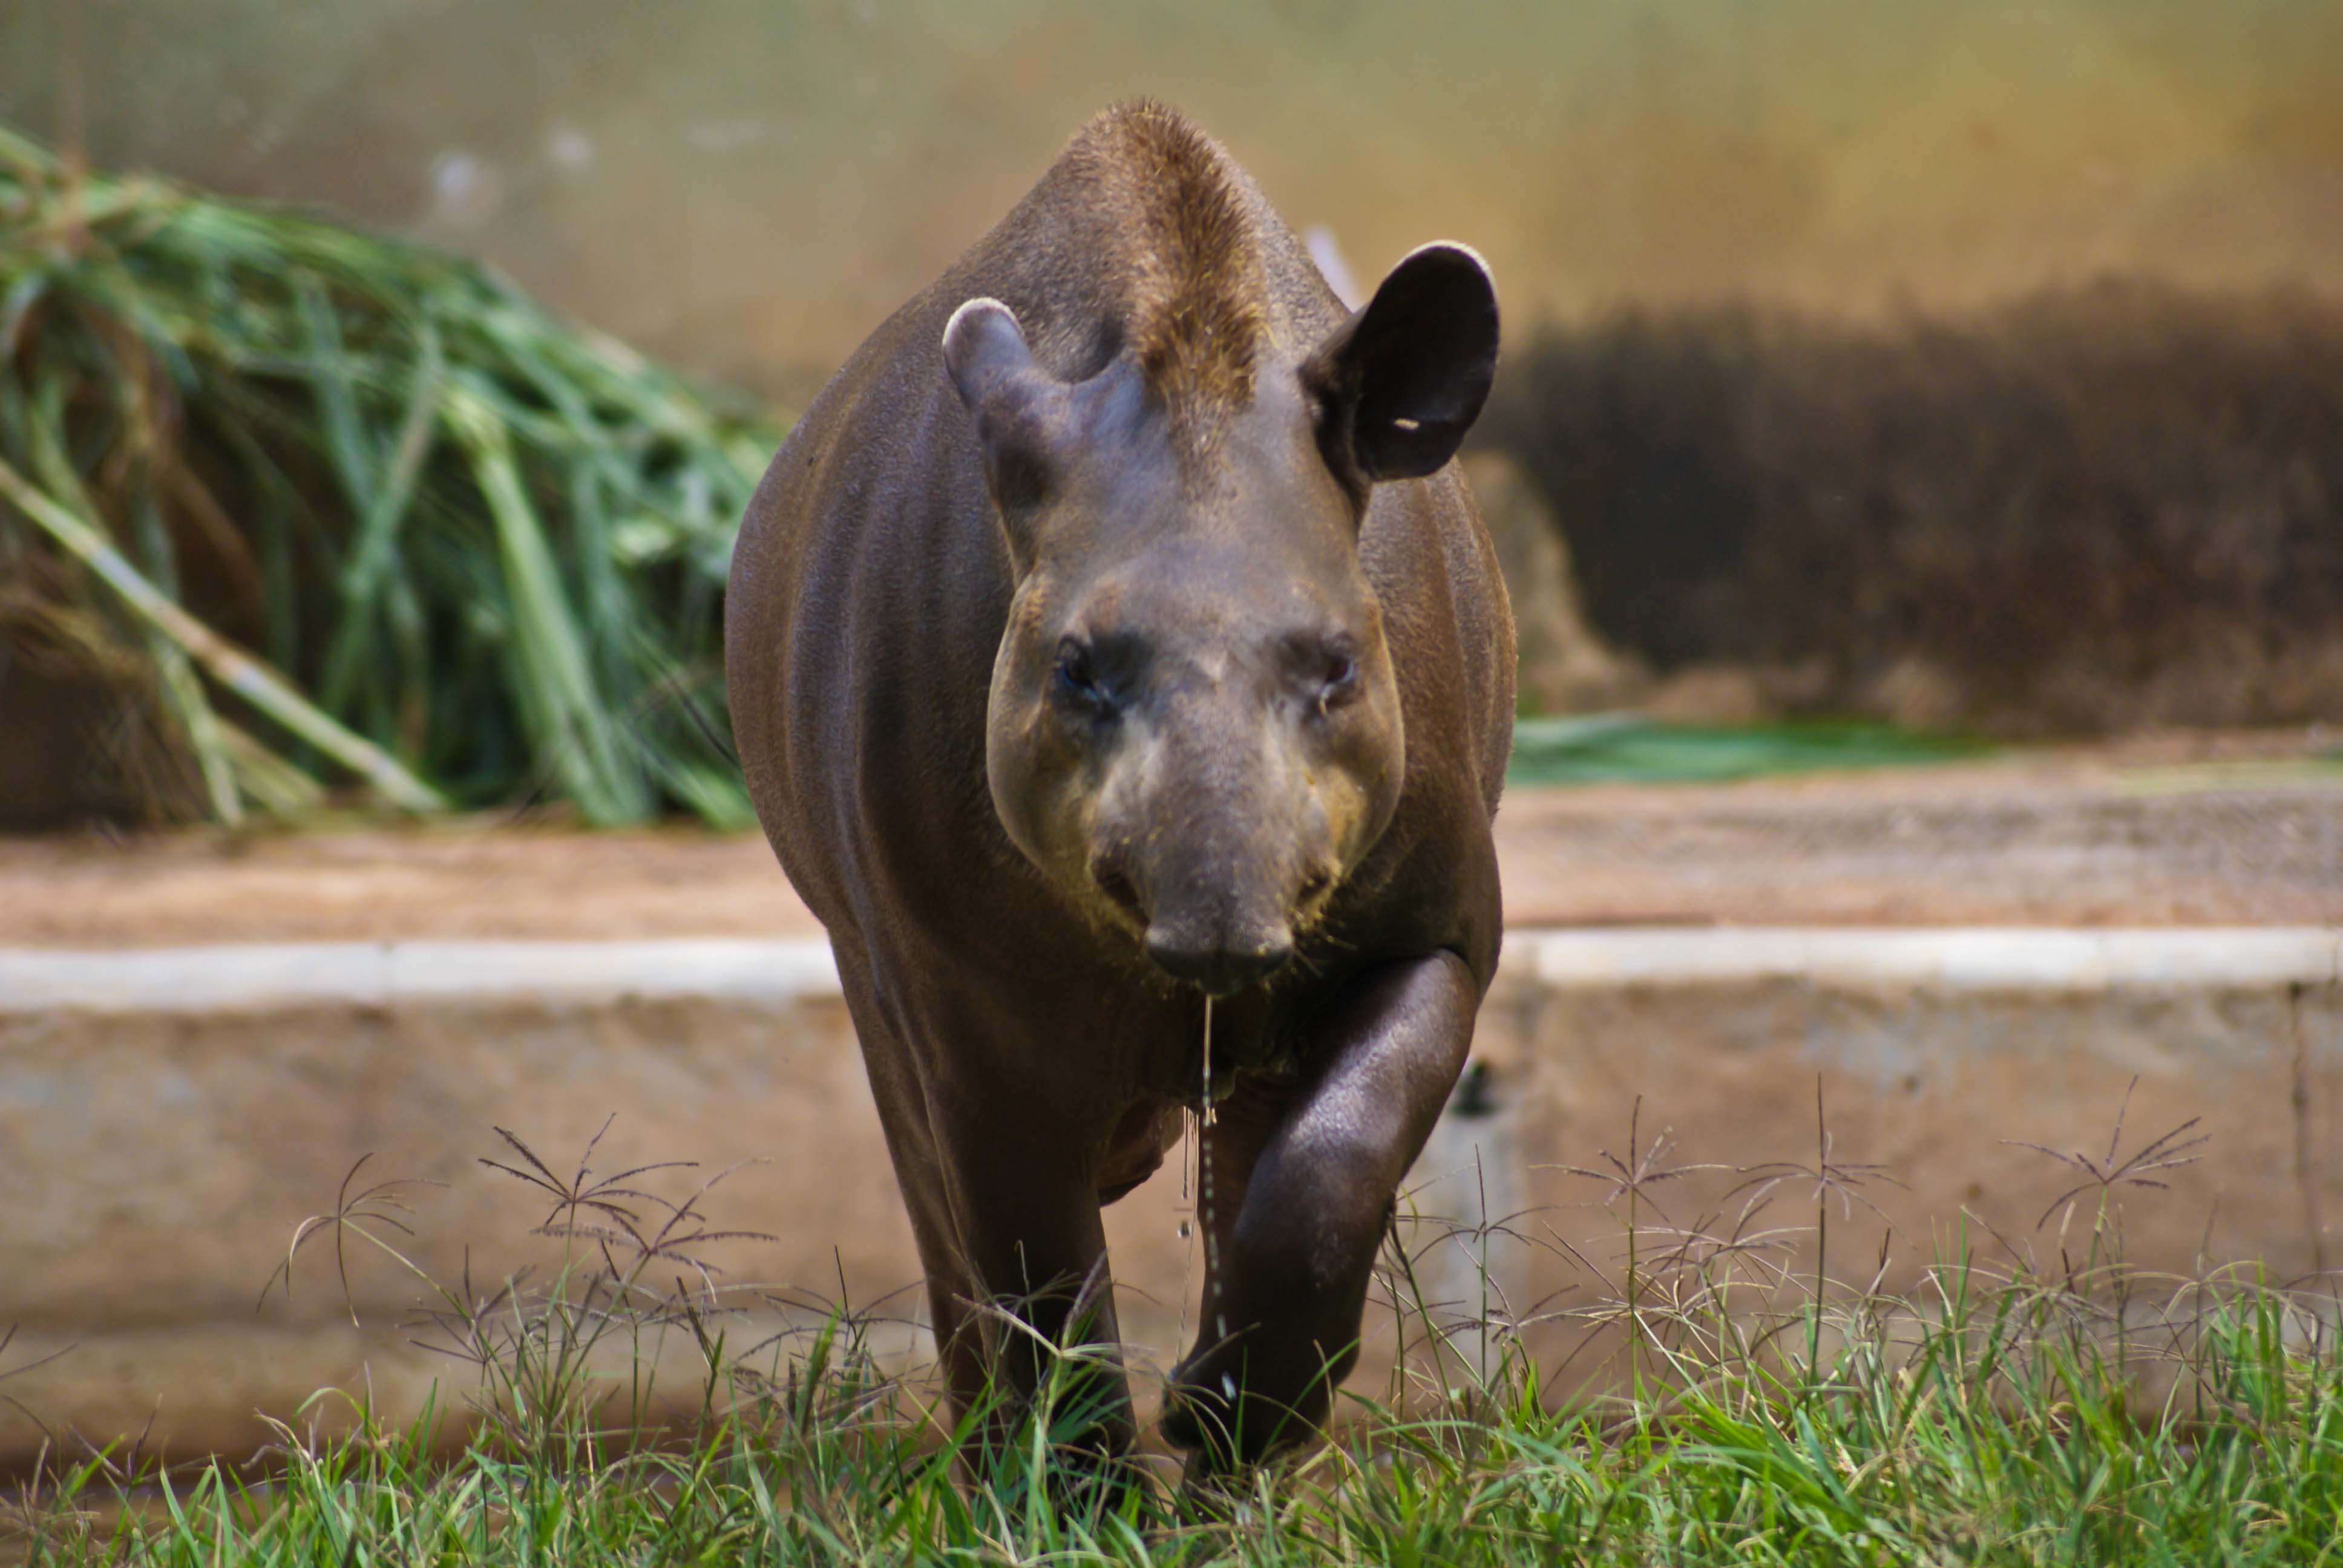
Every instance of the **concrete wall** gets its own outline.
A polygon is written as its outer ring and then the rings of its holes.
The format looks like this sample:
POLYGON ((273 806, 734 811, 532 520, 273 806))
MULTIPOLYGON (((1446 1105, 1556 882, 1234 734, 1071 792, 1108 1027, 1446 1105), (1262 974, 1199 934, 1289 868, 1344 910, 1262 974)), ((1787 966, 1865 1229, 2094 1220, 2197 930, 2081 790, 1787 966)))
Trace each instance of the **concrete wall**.
POLYGON ((79 114, 93 156, 330 209, 491 259, 563 307, 646 347, 795 398, 1008 208, 1084 116, 1115 97, 1153 92, 1188 107, 1234 148, 1296 225, 1329 225, 1365 279, 1427 237, 1467 238, 1492 257, 1513 322, 1615 302, 1757 294, 1833 308, 1959 302, 2117 267, 2225 286, 2288 276, 2343 287, 2343 112, 2333 86, 2343 55, 2343 12, 2321 0, 1623 0, 1600 5, 1506 0, 1427 8, 1417 0, 18 0, 0 8, 0 117, 51 136, 79 114))
MULTIPOLYGON (((357 1188, 394 1176, 447 1183, 406 1190, 414 1237, 375 1227, 430 1277, 486 1286, 523 1262, 558 1261, 542 1198, 477 1161, 515 1158, 494 1129, 509 1128, 565 1175, 608 1117, 596 1171, 669 1158, 702 1163, 646 1179, 675 1196, 741 1161, 701 1203, 713 1223, 772 1232, 705 1255, 791 1302, 874 1303, 918 1273, 832 969, 819 943, 697 942, 343 944, 91 953, 0 950, 0 1325, 19 1325, 0 1372, 64 1351, 0 1386, 52 1427, 102 1440, 146 1429, 174 1452, 250 1452, 321 1387, 367 1391, 386 1412, 414 1411, 435 1378, 461 1390, 464 1368, 414 1346, 409 1315, 430 1298, 401 1265, 352 1241, 347 1307, 325 1239, 297 1260, 291 1295, 262 1292, 303 1218, 325 1210, 361 1154, 357 1188)), ((2117 1193, 2130 1261, 2177 1274, 2252 1258, 2283 1279, 2337 1262, 2342 1213, 2343 930, 1587 931, 1514 934, 1476 1042, 1492 1092, 1451 1112, 1418 1169, 1417 1211, 1464 1220, 1531 1211, 1483 1254, 1502 1305, 1519 1317, 1598 1302, 1621 1237, 1604 1181, 1572 1173, 1667 1132, 1675 1160, 1724 1165, 1652 1188, 1664 1224, 1735 1212, 1749 1167, 1814 1158, 1819 1084, 1835 1163, 1880 1164, 1905 1185, 1864 1188, 1883 1213, 1833 1214, 1832 1272, 1865 1281, 1892 1225, 1885 1287, 1908 1290, 1962 1221, 2055 1260, 2063 1232, 2042 1211, 2076 1177, 2016 1139, 2099 1156, 2133 1078, 2120 1156, 2193 1117, 2208 1139, 2193 1163, 2117 1193)), ((1141 1370, 1170 1362, 1193 1274, 1176 1169, 1109 1212, 1127 1335, 1141 1370)), ((1475 1255, 1419 1224, 1426 1296, 1479 1306, 1475 1255)), ((44 1434, 22 1412, 0 1406, 0 1464, 25 1462, 44 1434)), ((696 1361, 680 1340, 659 1358, 670 1394, 696 1403, 696 1361)), ((1810 1223, 1811 1184, 1789 1182, 1763 1224, 1810 1223)), ((793 1321, 789 1306, 761 1296, 735 1334, 762 1334, 793 1321)), ((908 1326, 880 1336, 900 1363, 925 1353, 908 1326)), ((1553 1352, 1574 1332, 1558 1320, 1531 1336, 1553 1352)), ((1803 1233, 1783 1261, 1809 1266, 1803 1233)))

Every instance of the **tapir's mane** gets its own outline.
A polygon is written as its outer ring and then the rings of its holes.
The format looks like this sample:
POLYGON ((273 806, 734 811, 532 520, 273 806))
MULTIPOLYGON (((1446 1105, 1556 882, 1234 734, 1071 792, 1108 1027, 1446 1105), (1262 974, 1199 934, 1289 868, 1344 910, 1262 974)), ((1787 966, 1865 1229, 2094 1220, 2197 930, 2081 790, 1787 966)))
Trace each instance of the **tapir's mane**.
POLYGON ((1128 280, 1126 342, 1151 387, 1172 414, 1174 427, 1207 443, 1221 414, 1251 402, 1257 347, 1266 327, 1262 263, 1252 216, 1230 160, 1211 138, 1173 109, 1143 98, 1105 110, 1079 132, 1066 155, 1075 172, 1098 190, 1123 253, 1116 258, 1128 280))

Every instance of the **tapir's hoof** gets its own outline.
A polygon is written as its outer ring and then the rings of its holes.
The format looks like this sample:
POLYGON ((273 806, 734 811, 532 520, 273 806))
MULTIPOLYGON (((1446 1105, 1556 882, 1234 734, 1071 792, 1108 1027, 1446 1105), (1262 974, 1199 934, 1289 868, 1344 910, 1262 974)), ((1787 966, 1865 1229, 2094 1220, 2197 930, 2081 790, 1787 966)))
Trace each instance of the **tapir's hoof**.
POLYGON ((1227 1426, 1225 1402, 1209 1402, 1222 1408, 1210 1409, 1201 1390, 1182 1390, 1175 1385, 1168 1395, 1161 1422, 1161 1432, 1166 1442, 1181 1451, 1192 1452, 1205 1449, 1210 1442, 1225 1444, 1227 1426))
POLYGON ((1175 1373, 1160 1426, 1165 1442, 1192 1454, 1188 1475, 1228 1471, 1263 1460, 1280 1450, 1306 1442, 1317 1432, 1319 1414, 1285 1405, 1237 1384, 1228 1374, 1215 1374, 1222 1386, 1216 1388, 1175 1373))

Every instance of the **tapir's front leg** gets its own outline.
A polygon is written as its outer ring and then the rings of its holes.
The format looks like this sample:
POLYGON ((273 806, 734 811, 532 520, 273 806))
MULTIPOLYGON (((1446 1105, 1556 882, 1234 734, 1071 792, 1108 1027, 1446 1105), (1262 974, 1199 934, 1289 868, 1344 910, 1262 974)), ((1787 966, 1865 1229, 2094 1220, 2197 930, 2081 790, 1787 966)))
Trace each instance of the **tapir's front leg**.
POLYGON ((945 1178, 964 1267, 993 1308, 987 1335, 990 1383, 965 1384, 967 1358, 954 1360, 955 1397, 964 1413, 988 1401, 987 1442, 1011 1437, 1044 1385, 1055 1384, 1059 1396, 1052 1420, 1071 1433, 1066 1441, 1111 1454, 1126 1450, 1133 1435, 1128 1392, 1117 1351, 1118 1332, 1094 1172, 1073 1137, 1054 1135, 1050 1116, 964 1085, 959 1100, 937 1119, 945 1178), (1020 1111, 1031 1118, 1021 1137, 1020 1111))
POLYGON ((1466 1060, 1480 990, 1463 960, 1445 951, 1366 970, 1326 1014, 1304 1056, 1310 1074, 1259 1147, 1233 1219, 1216 1227, 1217 1256, 1209 1261, 1200 1338, 1174 1375, 1174 1399, 1165 1422, 1166 1436, 1182 1446, 1205 1449, 1210 1462, 1241 1462, 1309 1434, 1329 1410, 1332 1389, 1353 1362, 1371 1273, 1397 1186, 1427 1139, 1466 1060))

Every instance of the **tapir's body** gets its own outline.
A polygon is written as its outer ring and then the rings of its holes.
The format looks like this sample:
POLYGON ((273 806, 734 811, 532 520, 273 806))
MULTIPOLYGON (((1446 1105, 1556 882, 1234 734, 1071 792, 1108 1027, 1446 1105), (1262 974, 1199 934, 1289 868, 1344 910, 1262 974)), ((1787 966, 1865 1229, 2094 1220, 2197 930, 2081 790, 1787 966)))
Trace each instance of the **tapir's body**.
MULTIPOLYGON (((972 1398, 999 1352, 1028 1387, 1034 1368, 967 1305, 1011 1297, 1041 1332, 1113 1339, 1099 1209, 1152 1173, 1203 1088, 1206 996, 1213 1002, 1207 1292, 1203 1335, 1183 1368, 1175 1437, 1246 1455, 1307 1426, 1344 1367, 1387 1205, 1460 1068, 1500 942, 1499 886, 1489 829, 1511 739, 1513 626, 1489 541, 1447 452, 1351 455, 1338 345, 1352 320, 1288 229, 1222 151, 1168 111, 1145 104, 1101 116, 991 235, 874 333, 804 414, 750 504, 731 569, 726 646, 730 712, 752 799, 789 877, 828 929, 924 1265, 956 1394, 972 1398), (1254 867, 1287 867, 1250 892, 1254 867)), ((1477 413, 1487 368, 1474 360, 1389 437, 1412 439, 1477 413)), ((1494 359, 1494 314, 1483 275, 1455 296, 1494 359)), ((1432 258, 1461 276, 1469 252, 1432 258)))

